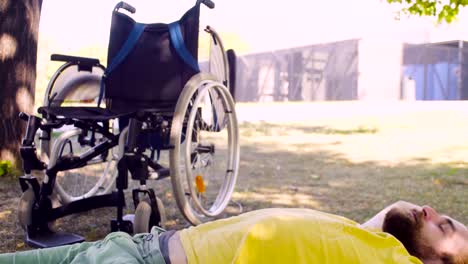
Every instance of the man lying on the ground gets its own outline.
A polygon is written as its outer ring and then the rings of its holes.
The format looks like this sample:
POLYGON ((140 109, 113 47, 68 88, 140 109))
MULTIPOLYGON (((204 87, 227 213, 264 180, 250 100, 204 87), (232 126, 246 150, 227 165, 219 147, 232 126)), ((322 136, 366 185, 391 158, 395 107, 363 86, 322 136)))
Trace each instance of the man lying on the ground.
POLYGON ((109 234, 104 240, 46 249, 4 254, 0 255, 0 263, 125 263, 179 264, 184 263, 222 264, 229 263, 354 263, 374 264, 379 263, 392 264, 419 263, 468 264, 468 230, 466 226, 444 215, 440 215, 433 209, 427 206, 422 207, 405 202, 398 202, 389 206, 365 223, 361 225, 343 217, 308 209, 263 209, 181 230, 162 232, 155 227, 150 234, 138 234, 132 237, 125 233, 119 232, 109 234))

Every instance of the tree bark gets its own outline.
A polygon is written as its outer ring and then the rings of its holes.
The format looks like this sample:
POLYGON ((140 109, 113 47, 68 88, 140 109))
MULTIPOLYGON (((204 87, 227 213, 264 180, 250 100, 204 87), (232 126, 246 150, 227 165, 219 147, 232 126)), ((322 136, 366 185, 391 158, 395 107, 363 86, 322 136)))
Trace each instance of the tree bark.
POLYGON ((34 106, 34 98, 36 74, 36 68, 39 22, 40 18, 40 11, 42 4, 42 0, 0 0, 0 160, 9 160, 16 166, 20 165, 19 149, 22 137, 25 127, 25 122, 21 121, 18 117, 20 111, 28 113, 32 113, 34 106))

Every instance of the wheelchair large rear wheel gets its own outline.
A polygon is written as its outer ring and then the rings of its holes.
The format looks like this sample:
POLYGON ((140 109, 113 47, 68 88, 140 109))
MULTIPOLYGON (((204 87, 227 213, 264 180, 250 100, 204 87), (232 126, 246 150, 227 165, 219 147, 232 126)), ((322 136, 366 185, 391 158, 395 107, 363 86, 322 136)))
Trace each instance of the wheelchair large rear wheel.
POLYGON ((208 26, 205 31, 209 33, 211 37, 210 40, 209 49, 208 68, 208 72, 216 77, 220 82, 227 87, 231 87, 230 78, 230 70, 231 70, 225 50, 222 42, 220 37, 213 27, 208 26))
POLYGON ((239 163, 239 143, 238 126, 234 102, 228 90, 216 77, 209 74, 201 73, 191 78, 184 88, 178 100, 172 123, 170 140, 173 147, 170 152, 170 158, 171 180, 177 204, 185 218, 192 224, 196 225, 212 219, 222 213, 230 199, 237 179, 239 163))
MULTIPOLYGON (((58 200, 63 204, 67 204, 72 201, 100 194, 109 193, 114 185, 115 179, 117 175, 116 168, 116 153, 112 149, 107 157, 98 157, 93 160, 86 167, 82 168, 59 172, 54 187, 54 195, 58 195, 58 200)), ((78 66, 73 63, 65 63, 56 72, 52 77, 45 93, 43 105, 56 107, 60 106, 81 105, 94 105, 99 94, 101 77, 104 71, 104 66, 94 66, 91 72, 85 71, 80 71, 78 66)), ((54 130, 51 136, 44 131, 41 132, 41 140, 40 145, 41 159, 48 163, 49 167, 64 155, 78 155, 91 148, 93 143, 97 143, 104 137, 98 133, 95 133, 96 141, 91 144, 80 144, 77 138, 81 135, 87 137, 91 135, 83 135, 80 129, 65 127, 62 131, 54 130)))
MULTIPOLYGON (((68 62, 63 65, 54 73, 49 82, 43 100, 43 106, 57 107, 64 106, 96 106, 100 90, 101 77, 106 69, 102 66, 97 66, 93 67, 91 72, 80 70, 77 64, 68 62)), ((40 131, 40 144, 41 158, 47 161, 50 155, 50 152, 54 135, 50 135, 45 131, 40 131)), ((57 130, 53 132, 55 134, 57 130)))
MULTIPOLYGON (((82 199, 97 195, 109 193, 112 189, 117 175, 116 165, 118 158, 115 152, 115 148, 110 150, 107 154, 98 156, 88 162, 86 166, 79 168, 62 171, 57 173, 54 190, 62 204, 67 204, 73 201, 82 199)), ((53 167, 60 158, 70 156, 79 156, 93 147, 86 144, 80 144, 78 139, 83 132, 79 129, 73 129, 64 132, 57 137, 54 141, 49 160, 49 168, 53 167)), ((96 144, 105 138, 98 133, 95 133, 96 140, 96 144)))

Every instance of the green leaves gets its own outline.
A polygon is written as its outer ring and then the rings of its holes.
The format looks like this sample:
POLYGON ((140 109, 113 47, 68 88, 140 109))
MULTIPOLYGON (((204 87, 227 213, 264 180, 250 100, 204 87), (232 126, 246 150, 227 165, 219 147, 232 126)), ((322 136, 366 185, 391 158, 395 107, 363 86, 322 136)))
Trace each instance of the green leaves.
POLYGON ((12 169, 12 165, 10 161, 2 161, 4 160, 0 161, 0 176, 3 176, 7 174, 11 173, 12 169))
POLYGON ((450 23, 455 19, 458 14, 459 10, 459 5, 456 5, 455 8, 448 5, 444 5, 441 12, 438 14, 438 18, 439 22, 444 20, 448 23, 450 23))
POLYGON ((437 17, 439 23, 443 22, 450 23, 455 20, 459 13, 459 8, 468 5, 468 0, 449 0, 444 1, 440 0, 387 0, 387 2, 391 4, 393 3, 402 4, 403 6, 401 12, 412 15, 437 17))

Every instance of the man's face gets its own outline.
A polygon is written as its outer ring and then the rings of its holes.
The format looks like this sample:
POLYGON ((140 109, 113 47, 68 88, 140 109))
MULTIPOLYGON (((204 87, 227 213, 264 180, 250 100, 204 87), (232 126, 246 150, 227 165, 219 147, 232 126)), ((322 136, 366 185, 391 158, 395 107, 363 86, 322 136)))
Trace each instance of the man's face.
POLYGON ((435 210, 428 206, 421 207, 413 204, 405 204, 388 212, 384 222, 384 231, 391 233, 402 242, 410 253, 422 259, 433 258, 439 258, 443 256, 448 256, 465 259, 468 257, 468 230, 466 226, 455 220, 447 216, 438 214, 435 210))

